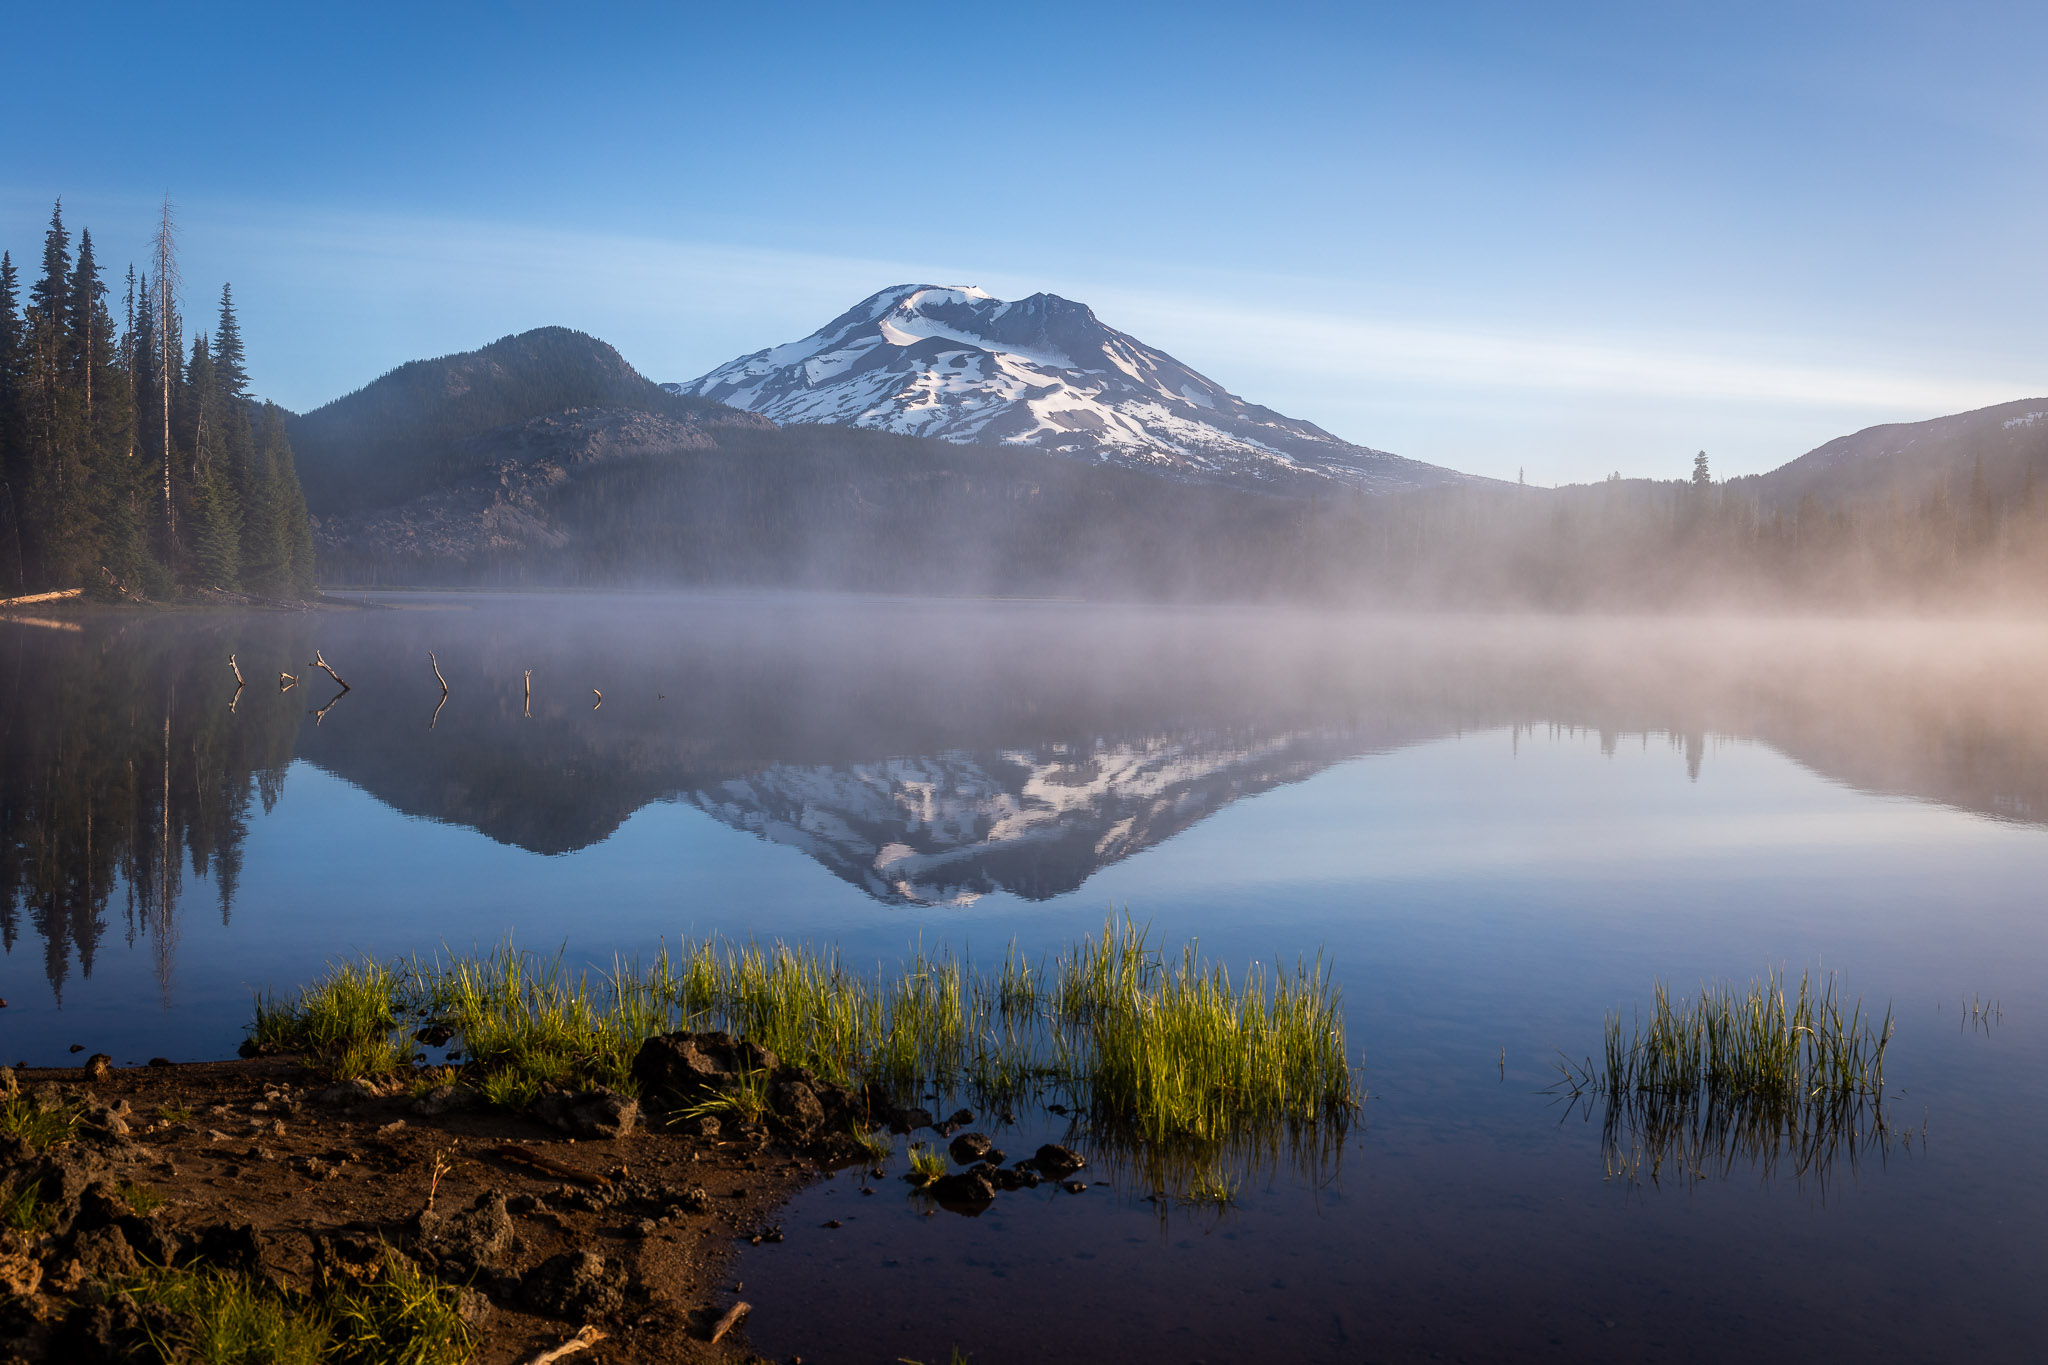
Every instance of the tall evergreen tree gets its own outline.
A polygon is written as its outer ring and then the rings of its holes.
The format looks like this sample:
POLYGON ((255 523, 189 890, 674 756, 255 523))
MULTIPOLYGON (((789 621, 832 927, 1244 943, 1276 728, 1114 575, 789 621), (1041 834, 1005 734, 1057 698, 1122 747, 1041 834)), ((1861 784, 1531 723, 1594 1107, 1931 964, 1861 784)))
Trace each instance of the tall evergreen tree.
POLYGON ((258 452, 252 423, 243 343, 229 285, 223 286, 212 350, 212 375, 219 456, 236 509, 239 551, 238 578, 247 586, 255 586, 264 554, 259 544, 265 537, 274 512, 270 473, 258 452))
POLYGON ((241 559, 236 498, 221 446, 220 396, 217 389, 211 350, 204 335, 194 336, 183 388, 185 402, 180 437, 189 442, 190 464, 185 476, 191 555, 189 566, 192 581, 201 587, 231 589, 238 585, 241 559))
POLYGON ((16 593, 26 590, 21 497, 16 492, 25 471, 25 452, 22 446, 21 407, 22 363, 25 351, 23 323, 19 310, 19 279, 10 254, 0 250, 0 557, 0 581, 13 582, 16 593))

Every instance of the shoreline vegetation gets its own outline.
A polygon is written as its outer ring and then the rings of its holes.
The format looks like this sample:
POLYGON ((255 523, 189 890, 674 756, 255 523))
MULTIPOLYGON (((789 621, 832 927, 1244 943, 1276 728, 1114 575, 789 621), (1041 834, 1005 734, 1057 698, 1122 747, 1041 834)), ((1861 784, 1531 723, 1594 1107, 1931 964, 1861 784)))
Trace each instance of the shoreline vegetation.
POLYGON ((1144 1143, 1218 1143, 1251 1126, 1339 1123, 1357 1104, 1358 1082, 1347 1059, 1337 992, 1321 960, 1271 972, 1256 963, 1238 979, 1187 944, 1172 956, 1151 946, 1148 931, 1126 916, 1050 961, 1033 962, 1012 948, 994 971, 915 948, 896 971, 861 972, 830 949, 714 939, 660 952, 648 966, 621 960, 608 972, 570 972, 563 961, 504 946, 484 956, 343 963, 290 998, 259 997, 246 1054, 298 1053, 334 1080, 384 1077, 427 1062, 415 1043, 447 1047, 445 1074, 501 1108, 526 1108, 551 1087, 602 1087, 638 1099, 636 1059, 647 1039, 681 1031, 727 1031, 837 1086, 865 1088, 892 1104, 934 1088, 965 1093, 983 1106, 1049 1101, 1144 1143))
POLYGON ((220 597, 295 600, 316 594, 312 529, 281 407, 254 397, 232 288, 223 285, 211 334, 189 327, 182 300, 176 223, 167 198, 141 272, 130 264, 116 300, 88 229, 73 236, 59 202, 52 211, 36 274, 24 283, 10 252, 0 252, 0 590, 13 597, 69 589, 101 602, 172 602, 220 597))
POLYGON ((1234 977, 1187 946, 1164 953, 1126 916, 1052 960, 1029 961, 1013 949, 989 971, 917 948, 896 971, 856 972, 834 952, 781 944, 705 942, 599 973, 510 947, 445 961, 345 962, 290 996, 258 998, 242 1061, 113 1070, 107 1058, 0 1079, 0 1360, 247 1360, 512 1364, 607 1339, 606 1361, 751 1360, 740 1325, 750 1309, 721 1279, 737 1246, 781 1240, 775 1208, 824 1171, 856 1167, 876 1182, 899 1164, 915 1200, 973 1215, 1004 1192, 1048 1186, 1085 1194, 1096 1168, 1160 1208, 1218 1209, 1279 1153, 1332 1162, 1361 1091, 1347 1057, 1336 991, 1322 962, 1234 977), (1067 1137, 1009 1165, 966 1106, 938 1119, 918 1103, 936 1093, 968 1098, 999 1137, 1025 1102, 1068 1119, 1067 1137))

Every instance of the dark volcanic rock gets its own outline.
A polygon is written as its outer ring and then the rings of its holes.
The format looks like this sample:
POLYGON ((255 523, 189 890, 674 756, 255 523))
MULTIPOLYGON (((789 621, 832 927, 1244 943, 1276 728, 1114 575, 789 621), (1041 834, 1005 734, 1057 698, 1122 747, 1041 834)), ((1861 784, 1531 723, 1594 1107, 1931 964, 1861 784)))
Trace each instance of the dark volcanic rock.
POLYGON ((420 1258, 438 1262, 442 1269, 467 1277, 495 1265, 513 1244, 515 1231, 503 1192, 495 1191, 480 1195, 470 1208, 450 1215, 427 1209, 414 1220, 413 1250, 420 1258))
POLYGON ((528 1272, 522 1283, 522 1299, 532 1311, 565 1320, 584 1320, 609 1317, 623 1308, 627 1272, 594 1251, 560 1253, 528 1272))
POLYGON ((940 1204, 951 1210, 977 1213, 992 1201, 996 1189, 987 1171, 979 1166, 938 1178, 927 1186, 927 1192, 940 1204))
POLYGON ((594 1138, 615 1138, 631 1134, 639 1123, 639 1107, 637 1102, 602 1088, 575 1093, 552 1089, 538 1097, 529 1108, 529 1114, 544 1123, 579 1137, 594 1138))
POLYGON ((895 1134, 907 1134, 919 1129, 932 1126, 933 1118, 929 1111, 919 1107, 909 1107, 892 1111, 888 1125, 895 1134))
POLYGON ((785 1125, 798 1133, 807 1134, 819 1128, 825 1121, 825 1111, 817 1092, 811 1085, 801 1080, 776 1081, 770 1089, 770 1102, 772 1110, 785 1125))
POLYGON ((992 1149, 992 1141, 987 1135, 977 1132, 962 1134, 954 1138, 949 1145, 949 1152, 955 1162, 962 1165, 968 1165, 983 1160, 992 1149))
POLYGON ((1085 1166, 1085 1159, 1070 1149, 1056 1144, 1045 1144, 1040 1147, 1032 1159, 1032 1163, 1044 1176, 1060 1180, 1085 1166))
POLYGON ((737 1041, 724 1032, 693 1033, 684 1031, 647 1039, 636 1055, 631 1072, 645 1093, 687 1102, 734 1086, 745 1073, 761 1071, 772 1073, 781 1068, 774 1054, 753 1044, 737 1041))

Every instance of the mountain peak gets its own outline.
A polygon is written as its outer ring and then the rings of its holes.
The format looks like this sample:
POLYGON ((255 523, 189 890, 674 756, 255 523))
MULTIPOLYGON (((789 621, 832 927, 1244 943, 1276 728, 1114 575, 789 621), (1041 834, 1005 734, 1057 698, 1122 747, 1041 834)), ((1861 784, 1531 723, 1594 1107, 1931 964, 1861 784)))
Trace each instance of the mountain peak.
POLYGON ((805 338, 740 357, 687 384, 665 386, 789 423, 850 426, 932 437, 956 443, 1030 446, 1070 457, 1142 468, 1174 479, 1297 493, 1346 487, 1378 492, 1460 481, 1467 476, 1338 439, 1314 425, 1247 402, 1172 357, 1103 323, 1086 304, 1046 292, 1007 302, 975 286, 905 283, 877 291, 805 338))

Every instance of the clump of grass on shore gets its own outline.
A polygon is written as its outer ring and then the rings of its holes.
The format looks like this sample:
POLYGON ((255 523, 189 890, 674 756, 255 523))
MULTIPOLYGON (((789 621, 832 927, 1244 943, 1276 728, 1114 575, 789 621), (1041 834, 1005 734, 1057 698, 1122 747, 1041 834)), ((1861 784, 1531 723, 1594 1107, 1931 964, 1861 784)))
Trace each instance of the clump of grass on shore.
POLYGON ((151 1340, 154 1356, 167 1365, 177 1362, 264 1362, 268 1365, 463 1365, 475 1356, 476 1337, 457 1311, 455 1289, 435 1283, 404 1257, 387 1251, 373 1280, 346 1286, 320 1297, 279 1289, 247 1275, 214 1268, 151 1268, 117 1288, 119 1293, 169 1311, 177 1324, 165 1337, 151 1340))
MULTIPOLYGON (((389 1037, 397 1021, 446 1029, 469 1059, 461 1075, 491 1102, 517 1108, 545 1085, 601 1084, 632 1093, 631 1060, 646 1037, 678 1029, 724 1028, 837 1084, 875 1084, 905 1097, 922 1087, 962 1082, 989 1100, 1053 1089, 1072 1098, 1097 1124, 1152 1141, 1215 1141, 1241 1125, 1320 1123, 1349 1111, 1355 1097, 1335 990, 1321 962, 1269 977, 1255 966, 1239 982, 1186 947, 1172 967, 1147 948, 1146 934, 1126 918, 1050 965, 1033 968, 1011 951, 998 974, 982 975, 948 955, 914 950, 898 970, 868 974, 850 969, 835 952, 779 944, 704 942, 661 953, 649 967, 620 962, 609 974, 570 973, 560 961, 504 948, 482 957, 381 968, 347 965, 285 1006, 261 1006, 253 1037, 272 1050, 298 1040, 336 1056, 335 1038, 389 1037)), ((724 1100, 739 1118, 766 1105, 738 1092, 724 1100)))
POLYGON ((1884 1143, 1883 1064, 1893 1027, 1890 1011, 1877 1021, 1840 997, 1834 979, 1802 975, 1795 995, 1776 971, 1746 987, 1704 986, 1697 996, 1677 1002, 1660 983, 1647 1019, 1636 1017, 1625 1030, 1618 1011, 1606 1018, 1602 1059, 1560 1063, 1561 1086, 1573 1100, 1605 1101, 1603 1139, 1608 1169, 1633 1182, 1645 1173, 1654 1180, 1670 1169, 1698 1179, 1710 1168, 1744 1160, 1769 1174, 1787 1153, 1795 1175, 1824 1174, 1839 1156, 1854 1160, 1860 1146, 1884 1143))
POLYGON ((17 1091, 0 1100, 0 1133, 23 1140, 33 1150, 41 1153, 72 1139, 83 1111, 83 1105, 61 1103, 48 1103, 40 1096, 17 1091))
POLYGON ((337 1080, 386 1075, 410 1060, 410 1051, 396 1039, 399 979, 391 969, 366 959, 358 963, 338 963, 326 977, 282 1002, 267 995, 257 998, 249 1042, 260 1053, 296 1052, 337 1080))

